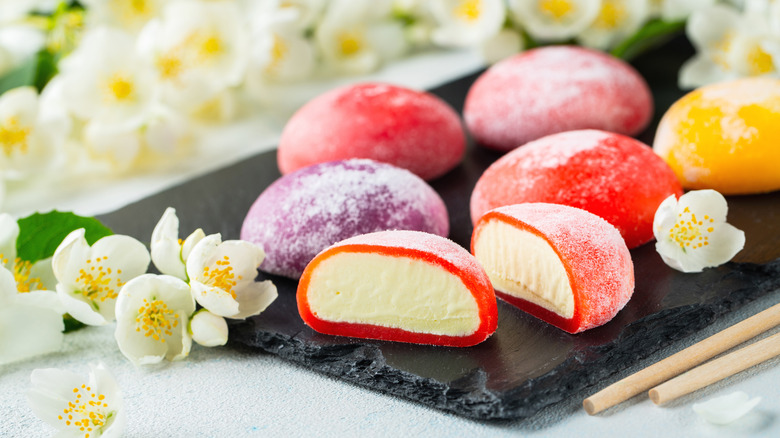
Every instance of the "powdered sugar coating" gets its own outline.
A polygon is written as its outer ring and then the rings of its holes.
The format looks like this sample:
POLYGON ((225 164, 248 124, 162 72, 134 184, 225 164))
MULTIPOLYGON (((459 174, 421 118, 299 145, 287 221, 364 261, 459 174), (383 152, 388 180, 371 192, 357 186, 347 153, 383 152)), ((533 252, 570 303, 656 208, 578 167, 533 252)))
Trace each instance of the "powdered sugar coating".
POLYGON ((580 47, 551 46, 527 51, 496 64, 477 79, 468 93, 464 108, 464 117, 466 125, 476 141, 485 146, 499 150, 511 150, 528 142, 555 133, 580 129, 598 129, 630 135, 640 133, 650 122, 653 112, 652 95, 646 82, 634 68, 618 59, 602 53, 580 47))
MULTIPOLYGON (((574 296, 575 312, 566 330, 574 333, 602 325, 610 320, 622 309, 632 296, 634 288, 633 265, 629 251, 617 229, 599 217, 580 209, 562 205, 542 203, 527 203, 500 207, 491 211, 482 218, 475 228, 475 239, 479 238, 479 228, 492 220, 499 220, 531 230, 548 241, 559 256, 566 269, 574 296)), ((518 248, 518 261, 522 264, 522 248, 518 248)))
POLYGON ((478 180, 471 197, 471 218, 474 223, 487 211, 500 206, 530 202, 540 202, 561 204, 584 209, 605 219, 619 230, 630 249, 653 239, 652 223, 656 208, 670 195, 682 195, 682 188, 673 171, 647 145, 626 136, 597 130, 580 130, 551 135, 532 142, 509 153, 491 165, 478 180))
POLYGON ((281 178, 266 189, 250 208, 241 230, 241 239, 261 245, 266 252, 266 259, 260 267, 263 271, 293 278, 299 278, 306 265, 318 253, 334 243, 355 235, 390 229, 410 229, 446 236, 449 231, 449 220, 445 204, 437 193, 421 179, 408 171, 391 165, 363 159, 354 159, 319 164, 305 168, 281 178))
POLYGON ((419 253, 421 259, 430 260, 435 260, 439 263, 443 262, 455 267, 482 287, 492 288, 486 273, 474 256, 459 245, 448 239, 440 236, 424 232, 396 230, 354 236, 339 242, 332 247, 337 247, 355 245, 366 245, 379 247, 400 249, 406 251, 414 251, 419 253))
POLYGON ((424 179, 429 180, 442 175, 457 165, 461 160, 465 151, 465 137, 459 116, 442 100, 431 94, 386 84, 369 83, 351 85, 330 91, 314 99, 301 108, 287 123, 280 139, 278 154, 278 164, 282 173, 286 174, 308 165, 334 160, 354 158, 368 158, 392 164, 409 170, 424 179))

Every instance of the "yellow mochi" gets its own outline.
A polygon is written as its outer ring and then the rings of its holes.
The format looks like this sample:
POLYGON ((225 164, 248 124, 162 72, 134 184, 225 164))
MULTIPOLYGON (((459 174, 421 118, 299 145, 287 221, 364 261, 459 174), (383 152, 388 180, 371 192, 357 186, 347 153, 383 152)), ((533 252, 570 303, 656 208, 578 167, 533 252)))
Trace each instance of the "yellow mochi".
POLYGON ((670 166, 686 189, 714 189, 724 194, 747 194, 767 192, 780 189, 780 80, 767 78, 748 78, 706 86, 689 93, 679 100, 665 113, 658 127, 653 148, 670 166))

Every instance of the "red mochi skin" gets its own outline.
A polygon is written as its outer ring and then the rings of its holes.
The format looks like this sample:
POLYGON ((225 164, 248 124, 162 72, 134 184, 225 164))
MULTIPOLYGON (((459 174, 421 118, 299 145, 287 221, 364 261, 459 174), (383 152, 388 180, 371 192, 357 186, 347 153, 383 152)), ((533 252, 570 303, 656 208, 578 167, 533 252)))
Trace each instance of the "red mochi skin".
POLYGON ((368 158, 405 168, 428 181, 444 174, 460 163, 465 151, 465 134, 458 114, 443 101, 432 94, 382 83, 365 83, 346 86, 327 92, 310 101, 296 112, 286 125, 280 139, 277 158, 279 169, 284 175, 303 167, 322 162, 353 158, 368 158))
MULTIPOLYGON (((468 347, 482 342, 495 332, 498 319, 496 297, 491 283, 484 270, 470 253, 450 240, 435 235, 412 231, 386 231, 357 236, 338 243, 320 253, 306 268, 299 282, 297 293, 297 301, 299 313, 304 322, 316 331, 324 334, 410 343, 457 347, 468 347), (401 257, 425 261, 451 273, 461 279, 476 301, 479 312, 480 325, 474 333, 464 336, 453 336, 414 332, 401 329, 365 324, 329 321, 318 318, 310 308, 307 296, 311 277, 321 262, 332 256, 342 252, 379 254, 388 257, 401 257)), ((351 269, 360 269, 358 265, 351 269)))
POLYGON ((472 222, 476 223, 484 213, 496 207, 527 202, 541 202, 568 205, 586 210, 606 220, 619 230, 629 248, 634 248, 654 239, 652 227, 655 212, 662 201, 671 195, 679 196, 683 193, 681 185, 671 168, 645 144, 626 136, 597 130, 580 130, 551 135, 527 144, 505 155, 490 166, 479 179, 472 193, 470 205, 472 222))
MULTIPOLYGON (((583 210, 555 204, 529 203, 502 207, 488 212, 478 222, 472 235, 472 252, 484 226, 491 220, 498 220, 544 239, 554 250, 563 264, 572 289, 574 300, 574 314, 570 320, 536 304, 497 290, 495 292, 498 297, 526 312, 569 333, 575 334, 607 323, 625 306, 633 294, 635 283, 633 264, 629 251, 616 229, 604 220, 583 210)), ((522 263, 522 254, 519 250, 518 263, 522 263)))
POLYGON ((552 134, 577 129, 597 129, 629 135, 638 134, 648 126, 653 114, 653 103, 651 91, 643 77, 630 65, 612 56, 586 48, 567 46, 550 46, 526 51, 497 63, 478 78, 468 92, 463 111, 466 126, 478 144, 501 151, 509 151, 528 142, 552 134))

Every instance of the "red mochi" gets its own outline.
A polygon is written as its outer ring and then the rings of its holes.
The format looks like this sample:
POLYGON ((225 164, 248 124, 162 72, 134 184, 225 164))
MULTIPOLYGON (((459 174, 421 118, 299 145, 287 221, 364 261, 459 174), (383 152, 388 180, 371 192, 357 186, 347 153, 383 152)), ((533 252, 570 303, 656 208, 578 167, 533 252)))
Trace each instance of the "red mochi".
POLYGON ((421 232, 396 230, 371 233, 349 238, 330 247, 316 256, 306 268, 300 280, 297 291, 297 302, 300 315, 305 323, 317 332, 334 335, 412 343, 460 347, 471 346, 482 342, 495 332, 498 320, 496 299, 493 288, 484 270, 470 253, 450 240, 436 235, 421 232), (365 321, 376 313, 402 320, 411 313, 430 315, 423 323, 429 327, 423 331, 397 323, 378 324, 365 321), (433 286, 430 272, 439 273, 450 278, 456 287, 444 292, 444 296, 465 298, 469 305, 463 308, 463 301, 435 296, 444 288, 433 286), (472 323, 465 332, 459 334, 447 333, 446 319, 457 319, 458 311, 464 309, 472 323), (338 310, 350 306, 367 315, 349 318, 327 316, 323 300, 327 301, 338 310), (342 287, 350 281, 344 279, 352 275, 357 276, 370 270, 371 256, 379 257, 373 266, 380 272, 367 274, 352 287, 342 287), (399 260, 403 272, 393 271, 393 260, 399 260), (335 261, 343 255, 356 255, 345 263, 335 261), (376 295, 378 288, 383 291, 376 295))
POLYGON ((569 333, 576 333, 605 324, 613 318, 631 298, 635 283, 633 265, 629 252, 617 229, 599 217, 580 209, 556 204, 529 203, 501 207, 490 211, 479 220, 472 235, 472 251, 488 273, 496 289, 497 296, 520 309, 569 333), (540 243, 524 241, 518 245, 512 233, 521 233, 540 243), (538 256, 541 250, 549 248, 546 263, 540 263, 538 256), (564 299, 568 300, 568 314, 564 316, 560 313, 564 299), (550 292, 558 280, 558 295, 550 292), (560 268, 560 276, 549 274, 560 268), (504 224, 509 227, 497 228, 495 224, 504 224))
POLYGON ((310 101, 296 112, 286 125, 281 136, 277 156, 279 168, 284 175, 316 163, 353 158, 368 158, 392 164, 406 169, 427 180, 441 176, 456 166, 462 159, 465 149, 465 134, 458 114, 443 101, 431 94, 388 84, 368 83, 347 86, 330 91, 310 101))
POLYGON ((652 95, 646 82, 634 68, 621 60, 603 53, 579 47, 563 46, 550 46, 527 51, 497 63, 478 78, 469 90, 464 107, 464 119, 468 129, 477 143, 496 150, 509 151, 530 141, 555 133, 580 129, 598 129, 630 135, 639 134, 649 123, 653 113, 652 95))
POLYGON ((472 222, 476 223, 487 211, 500 206, 531 202, 540 202, 560 204, 581 208, 605 219, 619 230, 629 248, 634 248, 653 239, 652 225, 655 212, 662 201, 671 195, 683 194, 681 184, 669 166, 646 145, 634 139, 618 134, 594 130, 580 130, 551 135, 532 142, 505 155, 490 166, 479 179, 472 193, 470 204, 472 222))

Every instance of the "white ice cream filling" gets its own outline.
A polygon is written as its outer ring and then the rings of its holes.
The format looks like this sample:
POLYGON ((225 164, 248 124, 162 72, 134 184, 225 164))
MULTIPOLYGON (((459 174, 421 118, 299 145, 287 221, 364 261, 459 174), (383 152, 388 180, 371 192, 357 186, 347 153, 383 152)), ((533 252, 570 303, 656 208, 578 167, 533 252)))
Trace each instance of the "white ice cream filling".
POLYGON ((569 320, 574 315, 574 297, 566 270, 558 255, 546 240, 530 232, 523 230, 499 220, 494 219, 484 224, 474 245, 475 256, 485 269, 495 289, 506 294, 523 299, 553 312, 569 320))
POLYGON ((474 297, 462 280, 442 267, 423 261, 405 257, 366 253, 341 252, 322 260, 312 274, 307 293, 309 306, 313 314, 320 319, 335 322, 360 323, 407 330, 411 332, 455 336, 470 335, 476 331, 480 323, 478 306, 474 297))

